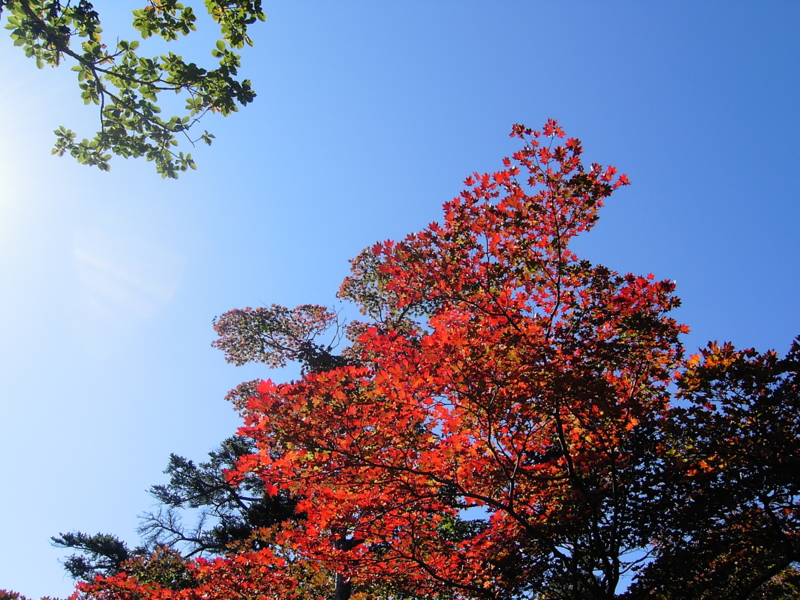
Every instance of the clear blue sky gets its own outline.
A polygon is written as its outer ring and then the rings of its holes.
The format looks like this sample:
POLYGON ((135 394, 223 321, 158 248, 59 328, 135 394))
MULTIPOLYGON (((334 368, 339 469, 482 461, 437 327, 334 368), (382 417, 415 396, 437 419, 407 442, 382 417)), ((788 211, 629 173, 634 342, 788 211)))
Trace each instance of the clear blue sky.
MULTIPOLYGON (((595 230, 576 243, 584 257, 622 271, 675 279, 684 304, 677 316, 693 330, 684 340, 690 352, 711 339, 784 352, 800 330, 799 160, 800 120, 800 3, 796 2, 415 2, 264 2, 269 21, 255 28, 256 48, 246 52, 244 71, 259 93, 256 103, 229 119, 209 119, 206 125, 218 138, 213 147, 195 152, 200 170, 166 182, 145 162, 114 159, 109 175, 48 154, 54 129, 62 123, 85 135, 94 131, 96 112, 83 106, 69 69, 38 71, 7 38, 0 40, 0 292, 0 586, 30 595, 67 595, 72 589, 48 537, 68 530, 115 533, 135 544, 137 515, 151 506, 145 489, 160 481, 170 451, 198 459, 238 427, 238 417, 222 398, 236 383, 257 377, 291 377, 256 368, 233 368, 212 347, 211 318, 229 309, 270 304, 331 303, 351 257, 375 240, 398 239, 438 218, 441 204, 457 195, 470 172, 497 169, 516 144, 506 136, 515 121, 535 127, 555 117, 570 135, 583 139, 586 160, 617 165, 633 182, 610 199, 595 230)), ((128 15, 137 2, 96 1, 108 38, 131 37, 128 15)), ((175 48, 204 61, 209 48, 191 44, 175 48)))

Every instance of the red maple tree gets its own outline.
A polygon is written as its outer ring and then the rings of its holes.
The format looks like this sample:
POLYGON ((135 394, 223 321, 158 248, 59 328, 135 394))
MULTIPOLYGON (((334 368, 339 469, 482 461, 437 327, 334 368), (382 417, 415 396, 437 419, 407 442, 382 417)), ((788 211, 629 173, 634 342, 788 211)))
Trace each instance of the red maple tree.
POLYGON ((380 243, 358 255, 338 294, 357 304, 367 319, 338 328, 336 314, 319 306, 233 310, 216 321, 220 347, 232 362, 300 360, 304 367, 302 379, 288 383, 261 382, 255 395, 234 393, 246 419, 241 434, 253 437, 260 451, 241 460, 232 480, 254 471, 272 494, 282 489, 297 498, 303 521, 262 533, 270 542, 231 557, 191 563, 195 584, 178 591, 123 575, 82 585, 80 593, 96 598, 173 597, 206 599, 319 597, 582 598, 743 597, 798 560, 796 478, 785 462, 797 457, 798 420, 785 407, 797 404, 797 360, 781 364, 736 354, 740 371, 713 369, 719 348, 685 364, 679 335, 688 331, 668 315, 678 304, 673 283, 648 276, 622 275, 580 259, 568 248, 572 237, 591 228, 606 197, 629 181, 612 167, 583 166, 581 143, 549 120, 541 132, 515 125, 512 134, 524 143, 497 173, 472 175, 460 196, 444 205, 444 219, 401 241, 380 243), (772 422, 784 445, 780 473, 764 475, 775 499, 750 510, 753 491, 724 500, 732 469, 769 457, 770 444, 737 446, 732 431, 746 431, 746 422, 731 420, 734 409, 707 398, 726 390, 761 398, 773 390, 772 422), (333 326, 351 342, 339 355, 316 339, 333 326), (748 535, 747 519, 756 517, 773 528, 748 535), (760 387, 741 378, 763 372, 772 369, 760 387), (716 566, 732 564, 723 583, 712 575, 716 566), (720 444, 742 449, 726 463, 720 444), (757 550, 749 562, 742 559, 746 545, 757 550), (322 582, 337 572, 336 588, 322 582))

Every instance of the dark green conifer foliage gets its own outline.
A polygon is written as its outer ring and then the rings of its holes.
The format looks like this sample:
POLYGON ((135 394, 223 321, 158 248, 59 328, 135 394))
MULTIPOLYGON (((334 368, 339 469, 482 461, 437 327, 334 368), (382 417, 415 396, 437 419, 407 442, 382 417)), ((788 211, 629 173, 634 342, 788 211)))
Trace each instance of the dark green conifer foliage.
POLYGON ((297 518, 294 500, 284 495, 269 496, 264 493, 263 483, 255 476, 247 478, 238 486, 233 486, 225 479, 225 471, 232 468, 239 457, 253 451, 253 442, 247 438, 234 436, 223 441, 220 447, 210 452, 208 461, 199 463, 172 453, 165 473, 170 476, 168 483, 152 486, 149 491, 158 503, 154 509, 142 515, 139 531, 142 537, 142 544, 132 549, 116 536, 102 533, 91 535, 80 532, 62 533, 50 539, 56 547, 77 550, 63 562, 65 570, 75 579, 89 580, 98 575, 111 575, 136 569, 137 559, 169 548, 173 553, 162 557, 161 563, 174 563, 176 553, 184 559, 199 555, 214 556, 227 554, 231 543, 250 538, 254 530, 297 518), (191 526, 185 523, 193 518, 191 526))

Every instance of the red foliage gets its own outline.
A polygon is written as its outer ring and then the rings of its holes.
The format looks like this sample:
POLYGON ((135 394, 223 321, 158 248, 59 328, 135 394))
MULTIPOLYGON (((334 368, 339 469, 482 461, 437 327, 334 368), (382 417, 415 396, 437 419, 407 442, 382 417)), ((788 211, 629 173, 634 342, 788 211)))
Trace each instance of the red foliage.
MULTIPOLYGON (((306 520, 275 534, 268 548, 192 566, 197 585, 178 591, 147 587, 123 576, 82 585, 81 593, 98 598, 283 598, 320 595, 319 574, 337 572, 367 597, 396 597, 400 588, 421 597, 443 594, 458 598, 614 598, 622 580, 648 565, 634 597, 682 593, 679 561, 688 560, 692 539, 719 514, 690 515, 679 493, 702 499, 717 488, 697 478, 708 471, 697 448, 714 445, 702 423, 731 423, 691 392, 720 376, 691 364, 685 376, 679 335, 688 330, 667 315, 677 304, 673 283, 648 276, 622 275, 580 259, 568 247, 572 237, 593 227, 604 199, 629 180, 613 167, 583 166, 581 141, 568 137, 551 119, 540 133, 516 124, 511 134, 525 143, 496 173, 470 175, 460 196, 444 205, 444 220, 398 242, 380 242, 357 257, 339 295, 357 303, 369 320, 346 327, 352 345, 333 361, 325 347, 309 344, 332 314, 317 306, 313 323, 299 333, 290 327, 291 311, 279 307, 222 318, 229 351, 251 356, 238 345, 249 344, 275 365, 305 347, 314 359, 299 381, 283 384, 264 381, 246 405, 244 435, 254 437, 261 452, 242 459, 232 481, 251 471, 261 475, 270 494, 284 489, 296 497, 306 520), (236 327, 243 317, 278 324, 252 339, 236 327), (685 404, 706 408, 692 411, 671 406, 671 390, 680 378, 685 404), (675 433, 679 422, 686 424, 686 435, 675 433)), ((707 545, 701 554, 707 565, 719 564, 730 547, 707 545)), ((793 496, 780 506, 795 512, 793 496)), ((783 515, 788 528, 797 522, 783 515)), ((797 440, 793 428, 784 437, 797 440)))
POLYGON ((242 462, 239 469, 259 471, 267 484, 303 497, 298 508, 308 515, 306 527, 291 538, 306 557, 362 581, 411 579, 417 591, 433 594, 446 588, 462 596, 495 596, 543 587, 566 575, 589 595, 608 594, 625 568, 619 556, 645 544, 642 512, 636 510, 649 456, 659 453, 659 429, 668 409, 667 388, 680 361, 679 326, 665 314, 676 305, 672 283, 616 273, 581 261, 568 249, 569 239, 592 226, 604 199, 623 183, 613 167, 582 166, 580 142, 571 138, 564 147, 551 143, 564 134, 553 120, 539 133, 516 125, 512 134, 527 142, 499 172, 468 177, 466 191, 444 206, 445 220, 399 242, 381 242, 354 262, 354 275, 343 284, 341 295, 360 303, 374 320, 358 327, 356 364, 307 375, 300 381, 279 386, 266 381, 248 406, 246 433, 267 451, 242 462), (467 527, 458 518, 469 508, 480 508, 485 518, 467 527), (341 538, 360 542, 345 553, 333 543, 341 538))

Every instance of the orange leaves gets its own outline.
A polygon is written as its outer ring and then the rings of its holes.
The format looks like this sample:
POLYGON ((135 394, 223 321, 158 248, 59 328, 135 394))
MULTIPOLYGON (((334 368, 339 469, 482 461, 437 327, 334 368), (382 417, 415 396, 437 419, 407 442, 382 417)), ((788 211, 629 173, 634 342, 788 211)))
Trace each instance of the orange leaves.
MULTIPOLYGON (((713 512, 750 488, 725 486, 742 472, 751 478, 752 490, 776 482, 763 478, 768 465, 777 464, 780 484, 793 485, 800 434, 796 410, 786 410, 800 386, 786 374, 800 362, 800 345, 789 362, 715 343, 684 363, 679 336, 687 330, 668 315, 678 304, 673 283, 652 276, 622 275, 580 259, 568 248, 572 238, 593 226, 603 200, 629 180, 613 167, 583 166, 581 141, 568 137, 552 119, 540 132, 516 124, 510 134, 526 143, 493 174, 472 174, 461 194, 444 205, 444 220, 400 241, 378 243, 354 259, 339 296, 356 302, 367 320, 348 325, 349 347, 338 357, 326 350, 326 361, 308 362, 300 380, 287 384, 261 383, 246 408, 244 433, 254 438, 260 451, 241 459, 231 482, 248 472, 260 474, 266 494, 291 492, 306 519, 267 535, 262 550, 195 564, 198 587, 179 600, 230 600, 241 597, 331 597, 319 578, 334 571, 347 576, 359 593, 473 598, 519 597, 551 586, 569 596, 610 599, 624 570, 637 567, 643 553, 665 560, 670 577, 672 545, 703 543, 728 516, 713 512), (685 408, 669 406, 676 378, 685 408), (772 439, 781 440, 785 453, 771 453, 772 439)), ((281 307, 228 313, 226 324, 246 322, 251 329, 223 329, 233 352, 256 348, 254 331, 269 334, 270 359, 321 352, 313 337, 334 321, 329 311, 309 305, 290 311, 281 307)), ((95 587, 121 600, 170 594, 123 579, 95 587)), ((787 523, 800 509, 787 489, 773 484, 775 502, 790 503, 790 513, 773 511, 774 523, 787 523)))
POLYGON ((617 170, 614 166, 609 166, 606 170, 601 176, 601 180, 605 182, 610 182, 613 180, 613 176, 616 174, 617 170))
MULTIPOLYGON (((443 220, 401 241, 377 243, 354 260, 339 295, 356 302, 366 319, 347 328, 351 346, 325 363, 310 363, 299 381, 281 385, 263 381, 247 407, 245 433, 255 438, 260 452, 242 459, 239 470, 261 475, 267 495, 280 490, 294 494, 306 519, 273 540, 294 560, 346 574, 356 587, 404 585, 406 590, 465 598, 511 597, 558 582, 579 582, 582 597, 612 597, 614 583, 657 534, 656 516, 664 511, 665 473, 704 472, 701 464, 679 458, 670 435, 670 387, 682 365, 681 326, 667 315, 677 305, 673 284, 648 276, 622 275, 580 259, 568 248, 573 237, 592 228, 604 199, 629 180, 613 167, 582 163, 582 145, 551 120, 539 132, 516 124, 510 133, 525 143, 496 173, 473 174, 464 181, 467 188, 443 207, 443 220)), ((272 342, 300 339, 310 343, 329 315, 304 306, 298 313, 274 309, 253 324, 275 317, 272 342)), ((267 579, 279 577, 277 554, 248 556, 247 560, 268 571, 267 579)), ((703 359, 710 365, 720 352, 713 352, 703 359)))
POLYGON ((499 171, 493 174, 493 178, 495 182, 499 185, 504 186, 509 184, 510 182, 511 173, 510 170, 502 170, 504 171, 499 171))
POLYGON ((277 390, 277 386, 273 383, 271 379, 267 379, 258 384, 257 389, 258 393, 262 395, 269 395, 275 393, 277 390))
POLYGON ((565 135, 564 131, 559 127, 557 121, 553 119, 548 119, 543 129, 544 135, 548 137, 556 137, 563 138, 565 135))

